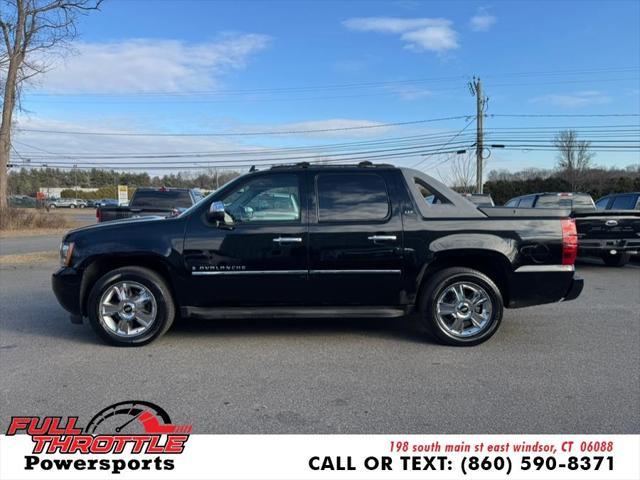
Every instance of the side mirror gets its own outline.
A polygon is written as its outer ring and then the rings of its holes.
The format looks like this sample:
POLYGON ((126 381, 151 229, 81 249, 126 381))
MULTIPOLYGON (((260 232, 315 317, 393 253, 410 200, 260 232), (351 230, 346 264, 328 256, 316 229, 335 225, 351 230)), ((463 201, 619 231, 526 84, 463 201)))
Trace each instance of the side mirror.
POLYGON ((214 222, 225 223, 225 207, 223 202, 217 201, 213 201, 210 206, 207 217, 209 221, 214 222))

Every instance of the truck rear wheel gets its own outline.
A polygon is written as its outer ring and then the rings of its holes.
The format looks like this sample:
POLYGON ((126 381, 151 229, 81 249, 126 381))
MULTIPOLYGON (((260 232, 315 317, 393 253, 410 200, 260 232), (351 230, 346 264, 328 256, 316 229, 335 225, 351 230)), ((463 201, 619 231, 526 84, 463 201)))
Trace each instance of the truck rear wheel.
POLYGON ((424 288, 420 305, 420 321, 430 334, 442 343, 455 346, 472 346, 486 341, 497 331, 503 316, 503 300, 499 289, 489 277, 479 271, 462 267, 452 267, 437 272, 424 288))
POLYGON ((614 254, 606 253, 602 257, 603 261, 607 266, 618 267, 622 267, 628 263, 630 259, 630 254, 626 253, 618 253, 614 254))
POLYGON ((88 313, 89 323, 97 334, 107 343, 120 346, 140 346, 148 343, 163 335, 170 327, 175 317, 175 307, 171 292, 163 278, 151 269, 133 266, 116 269, 102 276, 93 287, 88 299, 88 313))

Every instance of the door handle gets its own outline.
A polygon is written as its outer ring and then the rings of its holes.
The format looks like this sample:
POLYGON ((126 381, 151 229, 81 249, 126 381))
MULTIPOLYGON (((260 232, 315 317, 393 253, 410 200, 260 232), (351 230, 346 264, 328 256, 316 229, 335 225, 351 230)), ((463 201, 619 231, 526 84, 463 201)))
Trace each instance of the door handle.
POLYGON ((300 237, 278 237, 273 239, 273 242, 280 244, 297 243, 302 243, 302 238, 300 237))
POLYGON ((396 241, 398 236, 394 235, 374 235, 368 237, 368 240, 373 241, 396 241))

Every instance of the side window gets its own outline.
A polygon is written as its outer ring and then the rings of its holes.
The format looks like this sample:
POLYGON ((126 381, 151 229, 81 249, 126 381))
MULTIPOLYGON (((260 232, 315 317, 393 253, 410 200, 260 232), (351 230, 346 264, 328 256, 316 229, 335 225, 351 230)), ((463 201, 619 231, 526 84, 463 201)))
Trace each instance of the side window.
POLYGON ((516 207, 518 204, 519 198, 515 198, 508 201, 505 205, 507 207, 516 207))
POLYGON ((418 190, 424 199, 425 203, 429 205, 433 205, 446 204, 450 203, 449 201, 440 195, 436 192, 432 191, 424 182, 417 178, 415 178, 414 181, 418 190))
POLYGON ((634 210, 636 203, 636 195, 619 195, 614 198, 611 209, 614 210, 634 210))
POLYGON ((318 218, 319 222, 344 221, 378 221, 385 220, 389 214, 389 199, 385 181, 379 174, 372 174, 326 173, 328 174, 319 174, 316 178, 316 184, 318 204, 318 218))
POLYGON ((598 210, 605 210, 609 202, 610 198, 609 197, 605 197, 598 200, 595 205, 598 210))
POLYGON ((536 196, 529 196, 525 197, 522 197, 518 205, 519 208, 532 208, 534 203, 535 197, 536 196))
POLYGON ((300 221, 300 201, 298 176, 293 174, 278 174, 258 177, 249 181, 231 192, 222 200, 225 206, 225 211, 233 218, 234 222, 244 223, 255 222, 267 222, 300 221))

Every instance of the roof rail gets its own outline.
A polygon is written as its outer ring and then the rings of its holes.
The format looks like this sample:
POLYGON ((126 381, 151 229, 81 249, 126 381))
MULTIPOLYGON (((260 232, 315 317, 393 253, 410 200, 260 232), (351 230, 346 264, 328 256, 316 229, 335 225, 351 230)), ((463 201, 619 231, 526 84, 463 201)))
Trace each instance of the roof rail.
POLYGON ((369 161, 363 161, 356 164, 327 164, 304 162, 293 163, 289 164, 285 164, 273 165, 270 169, 291 168, 307 168, 311 167, 318 168, 355 168, 353 167, 362 168, 394 168, 394 165, 390 164, 375 164, 369 161))

